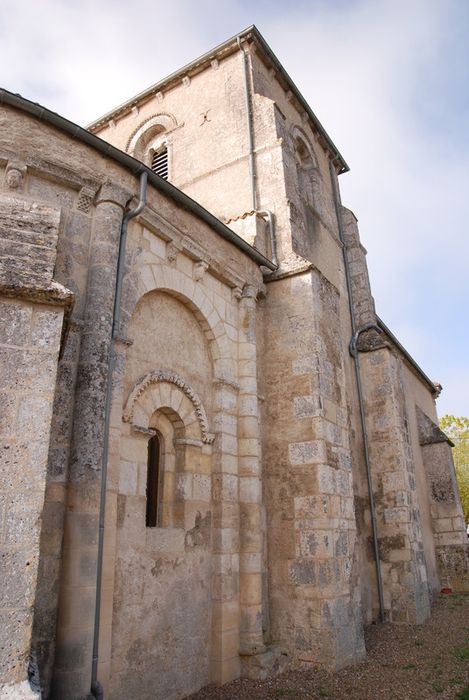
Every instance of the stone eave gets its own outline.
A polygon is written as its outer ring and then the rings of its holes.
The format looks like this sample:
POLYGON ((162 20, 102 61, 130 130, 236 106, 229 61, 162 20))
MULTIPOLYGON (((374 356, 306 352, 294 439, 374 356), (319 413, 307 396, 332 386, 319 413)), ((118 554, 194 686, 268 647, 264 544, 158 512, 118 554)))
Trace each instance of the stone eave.
POLYGON ((175 85, 181 82, 184 77, 191 77, 207 69, 213 60, 222 60, 227 56, 239 50, 238 41, 252 41, 263 60, 275 70, 276 77, 285 91, 290 93, 307 116, 313 129, 319 134, 324 147, 329 153, 333 161, 337 166, 339 174, 349 171, 349 167, 335 145, 299 90, 257 28, 253 25, 241 32, 148 88, 115 108, 88 125, 87 129, 93 133, 99 130, 110 122, 126 115, 134 108, 140 106, 159 92, 170 89, 175 85))
POLYGON ((403 356, 411 368, 428 387, 436 399, 439 392, 435 384, 425 373, 414 359, 397 338, 381 319, 377 315, 378 326, 387 337, 391 343, 403 356))

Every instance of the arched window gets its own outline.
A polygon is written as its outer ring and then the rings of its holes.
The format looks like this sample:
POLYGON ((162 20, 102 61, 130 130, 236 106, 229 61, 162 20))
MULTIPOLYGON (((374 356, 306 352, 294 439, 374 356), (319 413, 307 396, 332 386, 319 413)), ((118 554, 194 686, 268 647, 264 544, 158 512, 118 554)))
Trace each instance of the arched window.
POLYGON ((161 523, 161 509, 163 490, 163 477, 164 473, 162 461, 163 452, 162 447, 162 438, 158 432, 149 439, 148 444, 147 477, 146 502, 146 527, 158 527, 161 523))
POLYGON ((167 180, 173 175, 170 173, 171 167, 171 155, 172 141, 171 132, 179 127, 173 115, 160 113, 152 116, 144 120, 133 133, 129 139, 126 146, 126 151, 135 158, 141 161, 147 165, 156 173, 167 180))
POLYGON ((166 146, 162 146, 162 147, 154 151, 151 162, 151 170, 161 177, 167 180, 168 178, 168 151, 166 146))

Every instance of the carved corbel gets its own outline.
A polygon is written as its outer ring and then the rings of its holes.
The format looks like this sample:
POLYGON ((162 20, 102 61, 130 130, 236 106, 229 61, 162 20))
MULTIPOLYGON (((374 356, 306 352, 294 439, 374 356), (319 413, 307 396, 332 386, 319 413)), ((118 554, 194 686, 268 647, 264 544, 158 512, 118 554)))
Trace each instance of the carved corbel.
POLYGON ((194 267, 194 278, 196 281, 200 281, 203 277, 207 270, 209 266, 207 262, 203 261, 199 261, 194 267))
POLYGON ((242 297, 245 298, 250 298, 257 299, 258 290, 257 289, 254 285, 246 284, 245 284, 242 291, 242 297))
POLYGON ((15 161, 9 161, 6 168, 5 179, 5 184, 10 190, 21 191, 23 190, 25 177, 27 171, 27 167, 22 163, 15 161))
POLYGON ((267 286, 264 284, 260 284, 258 288, 257 295, 257 300, 261 300, 266 298, 267 292, 267 286))
POLYGON ((166 257, 168 261, 170 264, 174 264, 177 258, 177 256, 180 251, 179 247, 172 241, 167 244, 166 249, 166 257))

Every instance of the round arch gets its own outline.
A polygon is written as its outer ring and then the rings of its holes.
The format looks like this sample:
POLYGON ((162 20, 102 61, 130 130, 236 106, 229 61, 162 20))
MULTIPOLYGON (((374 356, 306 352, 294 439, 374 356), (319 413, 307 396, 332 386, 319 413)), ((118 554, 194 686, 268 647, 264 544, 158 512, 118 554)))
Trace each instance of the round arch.
POLYGON ((150 150, 165 144, 166 135, 178 126, 177 122, 174 116, 166 113, 161 113, 150 117, 140 124, 130 137, 126 146, 126 152, 141 161, 145 161, 147 155, 150 150))
POLYGON ((137 282, 137 294, 127 310, 131 319, 137 305, 145 295, 155 291, 164 292, 178 299, 193 313, 206 337, 213 365, 214 378, 236 383, 236 354, 234 344, 227 331, 225 323, 211 300, 202 287, 176 268, 169 268, 159 264, 148 263, 140 267, 137 282))
POLYGON ((295 126, 292 131, 293 146, 297 163, 305 170, 318 167, 315 152, 310 140, 301 127, 295 126))
POLYGON ((141 377, 130 392, 123 411, 123 421, 148 429, 153 415, 156 411, 167 408, 172 410, 179 419, 186 438, 198 439, 204 444, 213 444, 214 436, 209 430, 208 418, 201 400, 193 388, 178 373, 168 370, 156 370, 141 377))

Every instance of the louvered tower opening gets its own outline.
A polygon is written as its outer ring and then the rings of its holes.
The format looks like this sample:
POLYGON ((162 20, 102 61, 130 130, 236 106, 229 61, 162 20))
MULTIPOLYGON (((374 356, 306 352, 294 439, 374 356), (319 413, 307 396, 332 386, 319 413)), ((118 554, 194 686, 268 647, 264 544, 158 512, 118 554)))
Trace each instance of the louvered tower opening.
POLYGON ((154 153, 152 160, 151 167, 152 171, 158 175, 166 180, 168 179, 168 152, 166 148, 154 153))

